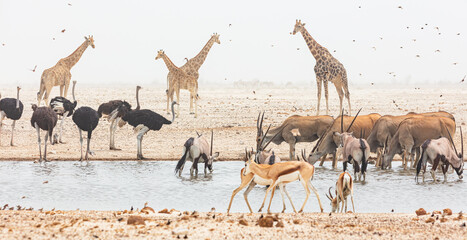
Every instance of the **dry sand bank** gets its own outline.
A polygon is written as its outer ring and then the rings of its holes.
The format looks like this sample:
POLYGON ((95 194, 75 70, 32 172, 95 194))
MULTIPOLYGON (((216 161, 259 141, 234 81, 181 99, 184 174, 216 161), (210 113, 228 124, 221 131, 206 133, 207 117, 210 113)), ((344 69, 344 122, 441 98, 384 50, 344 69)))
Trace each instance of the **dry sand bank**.
MULTIPOLYGON (((292 114, 314 115, 316 107, 316 88, 308 86, 302 89, 255 89, 255 94, 252 90, 238 89, 200 90, 198 118, 188 114, 189 104, 189 92, 181 91, 181 116, 171 125, 166 125, 159 131, 150 131, 143 139, 143 152, 145 157, 156 160, 175 160, 180 158, 183 144, 191 136, 196 136, 195 130, 208 135, 211 128, 215 131, 214 151, 220 151, 220 160, 240 160, 243 156, 244 148, 255 146, 256 120, 259 111, 266 111, 264 126, 271 124, 275 127, 292 114)), ((356 88, 351 91, 351 100, 354 114, 358 108, 363 107, 362 114, 373 113, 400 115, 411 111, 422 112, 444 110, 454 114, 458 125, 464 125, 467 121, 467 91, 462 89, 447 89, 441 90, 434 88, 417 90, 413 88, 397 89, 356 88)), ((36 131, 30 126, 30 118, 32 114, 31 104, 36 102, 36 88, 26 88, 21 90, 20 98, 25 106, 23 117, 16 123, 15 140, 16 147, 10 147, 9 142, 11 131, 11 120, 6 119, 1 133, 0 160, 34 160, 39 158, 36 131)), ((90 160, 121 160, 136 159, 136 138, 131 126, 127 125, 116 131, 116 146, 123 151, 108 151, 109 122, 102 118, 97 128, 93 133, 91 147, 97 153, 90 160)), ((96 109, 101 103, 116 99, 124 99, 135 105, 134 88, 121 88, 113 89, 80 87, 78 83, 77 92, 78 106, 90 106, 96 109)), ((80 156, 78 131, 69 117, 64 125, 63 144, 48 146, 48 160, 77 160, 80 156)), ((148 108, 170 118, 170 116, 165 114, 166 102, 165 89, 147 87, 143 87, 140 94, 142 108, 148 108)), ((338 96, 331 87, 330 96, 330 115, 338 115, 338 96)), ((279 146, 271 145, 279 156, 288 158, 288 145, 284 143, 279 146)), ((0 88, 3 97, 15 97, 15 88, 0 88)), ((307 148, 309 152, 314 143, 299 143, 297 149, 307 148)), ((58 86, 52 90, 51 96, 58 95, 58 86)), ((456 134, 455 141, 460 145, 460 136, 456 134)), ((322 100, 321 113, 325 109, 324 100, 322 100)), ((467 136, 467 127, 464 127, 464 135, 467 136)), ((41 132, 42 138, 46 132, 41 132)))
POLYGON ((118 239, 122 238, 133 239, 172 239, 177 237, 192 239, 289 239, 293 238, 304 239, 467 239, 466 218, 456 213, 450 216, 442 216, 442 214, 428 215, 417 217, 416 213, 408 214, 396 214, 392 213, 376 214, 336 214, 322 213, 284 214, 264 215, 267 220, 263 219, 261 225, 270 222, 274 225, 270 228, 262 227, 257 224, 262 214, 258 213, 250 214, 244 214, 236 213, 228 216, 224 213, 205 213, 181 212, 175 211, 170 214, 156 213, 145 214, 141 213, 134 213, 130 214, 113 211, 0 211, 0 238, 5 239, 19 238, 34 239, 118 239))

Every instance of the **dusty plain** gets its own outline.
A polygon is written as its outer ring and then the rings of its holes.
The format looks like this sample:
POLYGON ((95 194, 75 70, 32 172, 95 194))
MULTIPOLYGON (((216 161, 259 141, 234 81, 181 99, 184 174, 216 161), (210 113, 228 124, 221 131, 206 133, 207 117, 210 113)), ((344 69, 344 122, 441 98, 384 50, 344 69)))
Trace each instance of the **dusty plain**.
MULTIPOLYGON (((316 115, 316 86, 307 86, 302 88, 294 87, 273 88, 269 89, 259 88, 238 89, 234 88, 227 89, 223 88, 200 89, 199 94, 201 98, 198 102, 198 119, 189 114, 189 93, 182 90, 180 102, 180 117, 171 125, 164 125, 160 131, 151 131, 143 138, 143 155, 152 160, 177 160, 181 157, 183 144, 190 136, 196 136, 196 131, 208 135, 210 130, 214 129, 214 151, 220 151, 220 160, 239 160, 243 158, 245 147, 253 147, 255 143, 256 119, 260 111, 265 111, 264 129, 270 124, 277 126, 290 115, 316 115)), ((430 87, 418 89, 409 86, 396 88, 371 86, 365 87, 351 87, 351 99, 353 114, 362 107, 362 114, 374 113, 400 115, 411 111, 422 112, 443 110, 454 114, 458 126, 464 126, 464 136, 467 136, 467 91, 460 83, 459 88, 453 87, 446 89, 439 87, 430 87)), ((32 113, 31 104, 37 103, 36 96, 37 88, 25 87, 21 90, 20 98, 25 107, 22 118, 16 123, 14 148, 9 146, 12 120, 5 119, 1 134, 0 153, 0 160, 35 160, 39 157, 36 131, 31 127, 30 120, 32 113)), ((92 136, 91 148, 96 154, 90 160, 134 160, 136 156, 136 136, 128 124, 116 131, 116 147, 122 151, 109 151, 109 122, 103 117, 92 136)), ((135 87, 97 88, 82 86, 78 82, 76 93, 78 106, 90 106, 96 110, 101 103, 117 99, 127 100, 135 107, 135 87)), ((69 117, 64 124, 63 144, 48 146, 48 160, 78 160, 80 156, 80 148, 78 130, 69 117)), ((141 86, 140 99, 142 108, 153 110, 169 119, 172 117, 166 114, 166 101, 165 88, 146 86, 141 86)), ((334 89, 330 87, 330 115, 338 116, 339 101, 334 89)), ((284 143, 279 146, 271 144, 276 154, 284 158, 288 157, 288 145, 284 143)), ((2 97, 16 97, 16 87, 0 87, 2 97)), ((305 148, 310 151, 314 143, 299 143, 297 149, 305 148)), ((321 100, 321 113, 325 115, 325 100, 321 100)), ((51 96, 58 96, 58 87, 54 87, 51 96)), ((455 141, 460 146, 460 136, 456 132, 455 141)), ((41 137, 44 138, 45 132, 41 132, 41 137)), ((72 98, 70 89, 68 97, 72 98)))

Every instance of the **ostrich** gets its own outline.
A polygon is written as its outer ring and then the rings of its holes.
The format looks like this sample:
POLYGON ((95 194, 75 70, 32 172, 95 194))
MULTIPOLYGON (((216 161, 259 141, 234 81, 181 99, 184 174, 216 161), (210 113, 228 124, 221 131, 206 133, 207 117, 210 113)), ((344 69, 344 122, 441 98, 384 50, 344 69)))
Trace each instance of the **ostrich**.
POLYGON ((79 130, 81 149, 80 147, 81 152, 81 156, 80 161, 84 160, 83 159, 82 147, 83 143, 82 131, 87 131, 88 135, 87 140, 87 148, 85 157, 87 161, 88 159, 88 153, 90 153, 90 143, 92 132, 97 126, 99 121, 99 119, 98 112, 93 109, 89 107, 84 106, 77 109, 73 115, 72 120, 73 118, 73 121, 77 126, 79 130))
POLYGON ((56 112, 49 107, 39 107, 35 104, 32 105, 33 114, 31 118, 31 126, 37 130, 38 137, 39 153, 40 154, 39 163, 43 160, 47 162, 48 161, 46 157, 47 149, 47 141, 50 136, 50 142, 53 146, 52 136, 53 130, 56 125, 58 118, 56 112), (44 158, 42 158, 41 150, 41 146, 40 129, 47 131, 45 137, 44 158))
POLYGON ((151 130, 159 131, 164 124, 173 124, 175 117, 174 109, 174 105, 178 103, 174 100, 171 105, 172 115, 172 120, 170 121, 165 118, 159 114, 147 109, 138 110, 134 110, 127 113, 122 119, 127 122, 134 127, 135 134, 138 131, 137 140, 137 156, 138 160, 145 159, 142 154, 142 143, 143 135, 147 133, 150 129, 151 130))
POLYGON ((76 101, 74 92, 75 90, 76 81, 73 81, 72 92, 73 99, 73 103, 69 100, 63 97, 59 96, 56 97, 51 100, 49 105, 58 116, 61 116, 60 129, 59 138, 58 136, 58 141, 56 140, 53 142, 58 143, 63 143, 62 140, 62 131, 64 122, 66 118, 71 116, 73 113, 77 105, 77 101, 76 101))
MULTIPOLYGON (((115 133, 117 126, 121 127, 127 123, 120 119, 129 111, 131 111, 131 106, 128 102, 119 100, 113 100, 106 103, 101 104, 98 109, 99 118, 106 114, 108 119, 111 123, 109 131, 110 131, 110 142, 109 146, 110 150, 122 150, 115 147, 115 133)), ((135 110, 140 110, 139 97, 139 91, 142 87, 138 86, 136 88, 136 96, 137 106, 135 110)))
POLYGON ((1 131, 3 123, 3 119, 6 117, 9 119, 13 120, 10 145, 14 146, 13 142, 14 138, 14 136, 13 136, 16 120, 19 120, 21 118, 23 111, 23 105, 21 101, 19 99, 19 92, 21 88, 18 85, 17 90, 17 97, 16 99, 12 98, 5 98, 0 100, 0 140, 1 138, 1 131))

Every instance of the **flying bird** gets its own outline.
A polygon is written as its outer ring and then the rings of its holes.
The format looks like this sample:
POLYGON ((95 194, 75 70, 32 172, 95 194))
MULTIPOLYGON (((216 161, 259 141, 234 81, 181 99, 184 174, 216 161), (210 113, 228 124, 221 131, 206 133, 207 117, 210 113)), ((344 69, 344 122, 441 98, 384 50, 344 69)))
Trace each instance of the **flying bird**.
POLYGON ((383 41, 383 37, 379 37, 381 41, 382 39, 383 41))
POLYGON ((233 24, 229 24, 229 27, 233 26, 231 25, 233 24))
POLYGON ((37 67, 37 65, 35 65, 34 69, 29 69, 33 72, 35 72, 37 67))
POLYGON ((460 33, 457 33, 457 35, 460 35, 460 33))
POLYGON ((399 9, 403 9, 403 7, 402 6, 398 6, 399 9))
POLYGON ((2 46, 5 46, 5 43, 2 43, 2 46))
POLYGON ((297 50, 300 50, 300 48, 297 48, 297 50))
POLYGON ((374 85, 373 81, 371 84, 372 85, 374 85))
POLYGON ((353 40, 354 43, 356 40, 353 40))
POLYGON ((417 54, 416 57, 420 57, 421 56, 417 54))
POLYGON ((375 51, 376 51, 376 47, 372 47, 375 51))
POLYGON ((335 52, 336 52, 336 50, 332 51, 335 52))
POLYGON ((64 29, 60 31, 63 33, 67 30, 66 29, 64 29))
POLYGON ((185 57, 184 60, 186 60, 188 63, 188 58, 185 57))
POLYGON ((455 62, 454 61, 453 65, 457 65, 459 63, 455 62))
POLYGON ((411 39, 415 42, 417 40, 415 39, 411 39))
POLYGON ((465 75, 463 79, 462 78, 461 83, 464 82, 467 75, 465 75))
POLYGON ((438 52, 442 52, 438 49, 434 51, 436 52, 434 53, 438 52))
POLYGON ((70 6, 72 6, 72 4, 70 3, 67 4, 70 6))
POLYGON ((403 49, 403 46, 400 46, 401 49, 403 49))

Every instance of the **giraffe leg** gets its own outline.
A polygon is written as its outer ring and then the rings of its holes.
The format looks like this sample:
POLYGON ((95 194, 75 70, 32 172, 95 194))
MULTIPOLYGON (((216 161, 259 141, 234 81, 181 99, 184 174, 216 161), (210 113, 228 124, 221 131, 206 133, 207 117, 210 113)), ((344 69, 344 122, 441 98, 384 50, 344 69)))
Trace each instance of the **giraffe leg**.
POLYGON ((193 105, 194 97, 192 92, 190 92, 190 114, 194 114, 193 109, 193 105))
POLYGON ((47 106, 49 106, 49 96, 52 89, 52 87, 51 87, 47 88, 47 89, 45 93, 44 99, 46 107, 47 106))
POLYGON ((334 83, 335 87, 339 97, 340 105, 339 104, 340 108, 339 106, 340 112, 342 109, 342 105, 343 101, 344 93, 340 84, 336 83, 334 83))
POLYGON ((322 81, 320 77, 316 76, 317 84, 317 99, 318 97, 317 106, 317 114, 315 115, 319 115, 320 104, 322 84, 322 81))
POLYGON ((178 118, 180 114, 180 99, 179 101, 180 97, 179 99, 180 93, 180 89, 178 88, 176 92, 177 98, 177 104, 178 102, 177 108, 177 112, 176 117, 178 118))
POLYGON ((64 85, 60 85, 60 96, 63 97, 63 95, 64 85))
POLYGON ((69 84, 71 79, 71 75, 70 78, 67 79, 65 84, 64 95, 65 99, 67 96, 67 91, 68 93, 69 84))
POLYGON ((197 101, 198 97, 197 93, 195 93, 194 98, 195 112, 195 118, 197 118, 197 101))
POLYGON ((328 81, 326 80, 324 80, 324 89, 325 93, 326 109, 326 115, 330 114, 328 113, 329 109, 328 100, 328 81))

